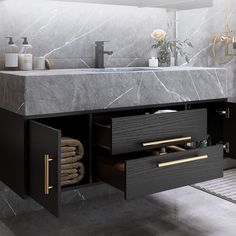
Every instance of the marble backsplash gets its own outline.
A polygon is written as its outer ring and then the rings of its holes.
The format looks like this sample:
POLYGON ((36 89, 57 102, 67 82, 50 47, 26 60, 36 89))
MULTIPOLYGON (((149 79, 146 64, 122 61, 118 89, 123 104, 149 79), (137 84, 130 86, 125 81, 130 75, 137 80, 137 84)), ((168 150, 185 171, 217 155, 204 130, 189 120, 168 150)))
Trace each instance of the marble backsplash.
MULTIPOLYGON (((111 41, 105 45, 106 49, 114 51, 114 55, 106 57, 106 67, 129 66, 143 66, 147 65, 147 59, 150 57, 152 41, 150 35, 153 30, 157 28, 162 28, 166 29, 169 22, 174 28, 173 18, 173 14, 164 9, 144 8, 121 6, 117 6, 56 1, 50 0, 0 0, 0 68, 3 68, 3 60, 4 50, 6 43, 5 36, 13 36, 19 46, 21 43, 21 37, 27 36, 30 42, 33 46, 33 52, 34 56, 47 56, 51 61, 53 68, 67 68, 94 67, 94 53, 95 41, 111 41)), ((174 32, 170 26, 169 32, 174 32)))
MULTIPOLYGON (((182 11, 178 12, 178 32, 179 38, 183 40, 183 39, 187 38, 191 40, 194 46, 195 47, 188 52, 191 54, 191 58, 189 66, 217 67, 222 67, 228 69, 228 84, 232 86, 228 88, 228 96, 235 96, 236 94, 235 87, 236 89, 235 75, 236 77, 236 55, 231 61, 226 64, 220 65, 214 62, 212 55, 212 47, 213 37, 216 35, 220 35, 224 30, 224 22, 225 18, 224 9, 224 0, 214 0, 214 6, 211 8, 182 11)), ((230 26, 236 36, 236 6, 234 0, 229 0, 229 11, 228 18, 230 26)), ((183 60, 179 60, 179 65, 187 65, 183 60)), ((219 55, 221 58, 224 54, 221 52, 219 55)), ((233 51, 236 53, 236 50, 233 51)))

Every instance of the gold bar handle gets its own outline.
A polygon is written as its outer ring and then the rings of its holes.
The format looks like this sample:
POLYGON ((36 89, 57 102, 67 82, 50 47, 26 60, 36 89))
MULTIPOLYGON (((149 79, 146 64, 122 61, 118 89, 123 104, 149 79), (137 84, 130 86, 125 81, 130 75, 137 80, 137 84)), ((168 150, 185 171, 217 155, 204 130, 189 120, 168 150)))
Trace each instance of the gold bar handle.
POLYGON ((181 137, 183 138, 178 138, 166 140, 155 141, 151 142, 143 143, 143 145, 142 143, 143 147, 154 146, 158 145, 171 143, 185 141, 189 141, 193 138, 191 137, 181 137))
POLYGON ((192 157, 180 160, 166 162, 164 163, 158 163, 158 167, 162 168, 163 167, 171 166, 180 164, 192 162, 206 159, 208 158, 208 155, 201 155, 203 156, 192 157))
POLYGON ((53 186, 50 186, 49 183, 49 179, 50 175, 49 170, 49 164, 52 160, 53 162, 53 159, 50 159, 48 154, 47 153, 44 157, 45 165, 45 195, 49 195, 49 192, 51 188, 52 190, 53 186))

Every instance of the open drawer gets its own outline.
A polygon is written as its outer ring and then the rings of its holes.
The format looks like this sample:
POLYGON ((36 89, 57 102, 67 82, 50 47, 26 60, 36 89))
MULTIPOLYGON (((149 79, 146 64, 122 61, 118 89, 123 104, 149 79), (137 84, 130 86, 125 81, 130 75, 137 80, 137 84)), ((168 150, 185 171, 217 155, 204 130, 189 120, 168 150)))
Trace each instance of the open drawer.
POLYGON ((117 160, 123 158, 124 162, 124 170, 117 169, 117 163, 111 161, 112 157, 98 157, 97 160, 96 169, 97 177, 101 180, 121 190, 125 193, 125 199, 130 199, 171 189, 193 184, 223 176, 223 145, 217 145, 215 146, 210 146, 206 148, 187 150, 188 151, 170 153, 162 156, 152 156, 151 153, 147 152, 136 153, 128 155, 121 155, 114 158, 117 160))
POLYGON ((197 109, 195 110, 188 110, 170 113, 140 115, 112 118, 103 122, 101 121, 94 123, 94 143, 109 150, 112 155, 141 151, 157 147, 163 145, 175 143, 184 143, 191 140, 198 141, 203 140, 207 138, 207 109, 197 109))
MULTIPOLYGON (((54 215, 59 216, 61 211, 61 191, 67 189, 66 187, 61 187, 61 140, 62 134, 67 137, 72 137, 79 140, 84 144, 85 152, 85 157, 81 160, 87 167, 89 162, 88 155, 88 133, 88 118, 83 116, 81 117, 65 117, 66 121, 62 118, 38 120, 30 120, 28 124, 28 145, 29 167, 29 195, 42 206, 54 215)), ((89 184, 89 174, 87 170, 85 172, 85 178, 79 183, 68 186, 68 189, 71 188, 76 187, 76 185, 89 184)))

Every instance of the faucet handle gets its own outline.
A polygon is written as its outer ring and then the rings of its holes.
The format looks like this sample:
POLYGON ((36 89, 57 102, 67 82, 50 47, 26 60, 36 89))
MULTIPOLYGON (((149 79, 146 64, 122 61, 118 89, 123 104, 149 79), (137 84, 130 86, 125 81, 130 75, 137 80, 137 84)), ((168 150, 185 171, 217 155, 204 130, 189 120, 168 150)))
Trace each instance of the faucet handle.
POLYGON ((94 43, 98 46, 103 46, 105 44, 103 43, 109 42, 111 41, 97 41, 94 43))

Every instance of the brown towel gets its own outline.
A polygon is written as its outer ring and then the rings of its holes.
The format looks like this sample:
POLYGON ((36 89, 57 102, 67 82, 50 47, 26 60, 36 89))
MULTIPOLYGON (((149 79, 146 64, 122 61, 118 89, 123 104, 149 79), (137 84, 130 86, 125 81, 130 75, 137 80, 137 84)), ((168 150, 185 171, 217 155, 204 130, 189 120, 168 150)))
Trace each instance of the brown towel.
POLYGON ((72 157, 76 155, 76 152, 64 152, 66 153, 61 153, 61 158, 65 158, 72 157))
POLYGON ((67 137, 62 137, 61 140, 61 146, 63 147, 68 146, 72 147, 76 147, 80 145, 80 142, 78 140, 67 137))
POLYGON ((80 175, 77 173, 73 174, 64 176, 61 177, 61 181, 63 182, 68 180, 72 180, 78 177, 80 175))
POLYGON ((84 176, 81 175, 76 178, 72 180, 68 180, 64 181, 61 182, 61 186, 62 186, 72 185, 78 183, 82 180, 84 176))
POLYGON ((76 147, 71 147, 67 146, 65 147, 61 147, 61 153, 74 152, 76 151, 76 147))
POLYGON ((74 163, 82 159, 82 156, 78 155, 75 155, 77 156, 65 158, 61 159, 61 164, 69 164, 74 163))
POLYGON ((63 175, 74 174, 78 172, 78 170, 76 169, 64 169, 66 170, 61 170, 61 175, 63 175))
POLYGON ((85 174, 85 167, 83 163, 82 162, 78 162, 79 166, 78 168, 78 172, 81 177, 81 175, 84 176, 85 174))
POLYGON ((76 169, 80 167, 80 164, 78 163, 74 163, 70 164, 62 164, 61 166, 61 170, 76 169))
POLYGON ((77 147, 76 151, 77 155, 79 155, 83 157, 84 155, 84 148, 83 144, 79 141, 79 145, 77 147))
POLYGON ((64 151, 65 150, 67 150, 63 148, 67 147, 75 147, 76 149, 76 153, 79 155, 84 156, 84 147, 82 143, 78 140, 67 137, 62 137, 61 140, 61 149, 62 147, 64 151))
POLYGON ((84 178, 85 174, 85 168, 83 163, 81 162, 76 163, 77 165, 78 173, 78 177, 77 177, 73 179, 71 179, 65 180, 64 175, 62 178, 61 185, 63 186, 70 185, 78 183, 84 178))

